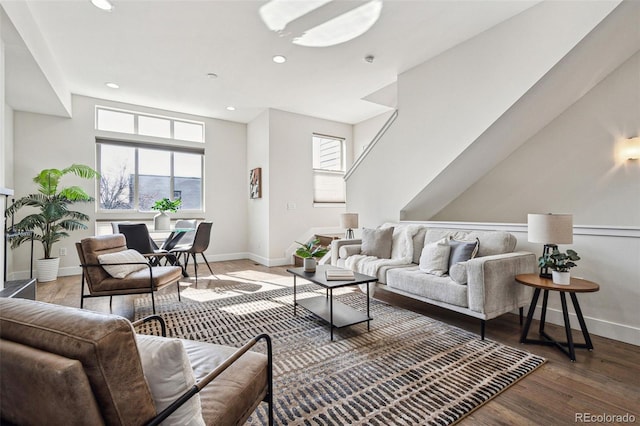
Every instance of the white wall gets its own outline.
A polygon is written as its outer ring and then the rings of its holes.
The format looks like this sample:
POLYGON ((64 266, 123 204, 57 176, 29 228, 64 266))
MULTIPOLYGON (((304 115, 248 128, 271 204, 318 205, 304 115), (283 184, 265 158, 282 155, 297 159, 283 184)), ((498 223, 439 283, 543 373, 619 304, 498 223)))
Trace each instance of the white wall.
MULTIPOLYGON (((398 76, 398 118, 386 134, 348 180, 349 210, 364 212, 361 217, 363 226, 375 226, 387 220, 398 220, 402 209, 443 170, 473 143, 556 64, 615 7, 618 2, 543 2, 463 43, 429 61, 398 76), (367 189, 373 187, 378 195, 374 197, 367 189)), ((513 147, 503 148, 503 158, 524 141, 515 139, 513 147)), ((481 158, 482 164, 501 159, 481 158)), ((492 144, 499 146, 505 142, 493 139, 492 144)))
POLYGON ((363 121, 353 126, 353 149, 354 161, 363 153, 367 146, 371 143, 373 139, 382 128, 394 111, 392 110, 363 121))
POLYGON ((270 142, 269 131, 269 123, 270 111, 266 110, 247 125, 247 148, 246 197, 249 198, 249 170, 260 167, 262 180, 262 198, 248 200, 248 241, 247 245, 251 259, 262 264, 269 264, 269 224, 270 218, 269 211, 271 187, 270 182, 270 175, 269 146, 270 142))
POLYGON ((640 226, 640 162, 627 160, 617 155, 620 143, 626 138, 640 135, 640 52, 637 53, 505 160, 432 218, 432 220, 463 221, 526 222, 526 213, 562 212, 574 214, 574 223, 584 225, 617 226, 640 226))
MULTIPOLYGON (((5 105, 5 72, 4 49, 4 42, 0 37, 0 187, 6 187, 5 171, 7 160, 6 145, 5 138, 6 118, 4 113, 5 105)), ((4 271, 5 262, 4 259, 4 242, 0 246, 0 271, 4 271)), ((0 195, 0 211, 4 212, 5 208, 5 197, 0 195)), ((3 213, 0 217, 0 224, 4 230, 5 221, 3 213)), ((0 288, 4 288, 4 276, 0 280, 0 288)), ((2 29, 2 22, 0 19, 0 33, 2 29)))
POLYGON ((315 133, 344 138, 346 143, 347 169, 353 160, 353 130, 352 125, 271 109, 269 115, 269 249, 270 264, 290 264, 291 260, 286 254, 287 249, 310 228, 335 227, 339 226, 339 215, 345 211, 344 206, 328 207, 318 207, 313 204, 312 136, 315 133))
MULTIPOLYGON (((63 168, 75 162, 95 166, 96 149, 95 141, 96 135, 133 140, 150 139, 108 132, 97 132, 94 128, 95 104, 195 120, 204 121, 206 126, 205 159, 205 209, 204 218, 214 222, 210 246, 207 252, 209 260, 221 260, 247 257, 247 219, 246 172, 247 168, 246 125, 208 118, 188 115, 78 96, 74 96, 72 104, 74 115, 72 119, 15 111, 14 130, 14 171, 16 197, 35 191, 31 180, 41 169, 50 167, 63 168)), ((87 231, 75 231, 72 236, 54 246, 54 254, 62 247, 66 247, 68 255, 60 260, 60 275, 79 274, 78 261, 73 243, 96 232, 92 221, 87 231)), ((28 268, 28 249, 24 246, 15 251, 13 273, 23 276, 28 268)), ((87 181, 72 176, 64 184, 78 183, 95 197, 95 186, 87 181)), ((92 220, 96 218, 95 203, 79 205, 78 209, 90 215, 92 220)), ((153 213, 134 216, 138 218, 151 218, 153 213)), ((42 255, 41 247, 36 246, 36 258, 42 255)), ((101 214, 100 218, 107 219, 109 215, 101 214)))

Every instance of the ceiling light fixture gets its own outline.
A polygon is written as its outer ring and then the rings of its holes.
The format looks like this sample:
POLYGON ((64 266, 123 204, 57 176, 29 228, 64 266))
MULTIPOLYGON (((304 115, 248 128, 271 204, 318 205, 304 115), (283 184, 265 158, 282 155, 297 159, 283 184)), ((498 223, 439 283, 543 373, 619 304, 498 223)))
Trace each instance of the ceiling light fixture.
POLYGON ((112 3, 108 0, 91 0, 91 3, 96 7, 102 10, 108 11, 112 11, 113 7, 112 3))
POLYGON ((237 109, 233 106, 228 106, 225 108, 229 111, 234 111, 237 109))
POLYGON ((219 76, 217 74, 213 73, 207 73, 207 77, 211 79, 215 79, 219 76))
POLYGON ((275 55, 277 56, 273 56, 272 61, 279 64, 285 63, 287 59, 286 58, 285 56, 279 55, 275 55))
POLYGON ((109 82, 105 83, 106 86, 112 89, 118 89, 120 86, 117 84, 112 82, 109 82))

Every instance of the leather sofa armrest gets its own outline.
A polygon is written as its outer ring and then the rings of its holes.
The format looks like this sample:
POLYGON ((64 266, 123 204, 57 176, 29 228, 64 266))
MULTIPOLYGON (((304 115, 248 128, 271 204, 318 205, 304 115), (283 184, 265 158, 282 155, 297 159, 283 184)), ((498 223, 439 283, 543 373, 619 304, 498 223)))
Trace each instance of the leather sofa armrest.
POLYGON ((536 272, 536 254, 529 252, 513 252, 504 254, 476 258, 467 261, 468 284, 468 296, 469 308, 474 311, 484 313, 488 319, 494 318, 502 314, 526 305, 530 301, 531 293, 531 288, 520 284, 515 281, 515 276, 519 274, 532 273, 536 272))
POLYGON ((337 265, 338 260, 339 256, 340 247, 348 245, 361 245, 362 242, 361 239, 341 239, 337 240, 333 240, 331 244, 331 265, 337 265))

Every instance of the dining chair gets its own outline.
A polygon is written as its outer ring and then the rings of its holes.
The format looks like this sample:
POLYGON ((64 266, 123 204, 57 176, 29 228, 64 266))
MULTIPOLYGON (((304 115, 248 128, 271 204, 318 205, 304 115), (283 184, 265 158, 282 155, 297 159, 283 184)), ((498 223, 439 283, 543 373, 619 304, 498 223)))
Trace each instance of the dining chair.
POLYGON ((175 223, 175 229, 192 229, 189 231, 183 232, 178 242, 181 245, 192 245, 194 241, 195 237, 195 232, 197 225, 197 219, 178 219, 175 223))
POLYGON ((120 223, 118 227, 119 233, 124 235, 126 239, 126 244, 128 248, 136 250, 144 256, 148 258, 151 264, 155 266, 160 265, 161 258, 165 258, 165 264, 180 266, 175 255, 172 254, 165 250, 157 248, 152 240, 146 225, 142 223, 133 224, 128 224, 120 223))
POLYGON ((196 284, 198 279, 198 266, 196 258, 196 254, 200 253, 213 277, 217 278, 204 254, 208 247, 210 242, 210 237, 212 225, 212 222, 200 222, 196 229, 193 243, 189 245, 183 244, 178 245, 169 252, 179 256, 184 254, 185 258, 184 267, 186 271, 190 255, 193 259, 195 272, 196 284))

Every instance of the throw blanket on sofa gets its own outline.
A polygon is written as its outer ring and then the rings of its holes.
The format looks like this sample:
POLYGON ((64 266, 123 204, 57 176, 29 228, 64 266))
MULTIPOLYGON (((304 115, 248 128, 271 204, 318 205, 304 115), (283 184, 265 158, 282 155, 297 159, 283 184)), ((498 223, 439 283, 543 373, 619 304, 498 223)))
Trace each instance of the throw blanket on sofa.
MULTIPOLYGON (((350 269, 368 275, 378 277, 378 271, 383 267, 408 265, 412 263, 413 251, 413 238, 420 229, 420 225, 405 225, 403 226, 397 226, 394 230, 392 240, 392 251, 390 259, 381 259, 374 256, 358 255, 353 255, 346 259, 345 266, 350 269)), ((390 225, 385 224, 381 227, 389 227, 390 225)), ((367 290, 362 286, 363 291, 367 290)))

